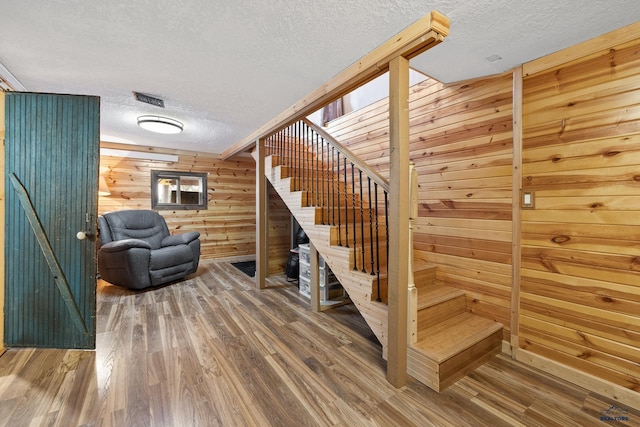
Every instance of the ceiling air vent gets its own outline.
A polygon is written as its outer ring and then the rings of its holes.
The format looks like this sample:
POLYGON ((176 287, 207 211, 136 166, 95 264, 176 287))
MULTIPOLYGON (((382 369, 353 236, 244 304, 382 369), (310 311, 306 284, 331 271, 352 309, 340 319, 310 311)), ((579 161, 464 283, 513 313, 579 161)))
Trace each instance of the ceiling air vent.
POLYGON ((133 94, 136 100, 145 103, 156 106, 162 108, 164 108, 164 102, 162 99, 158 98, 148 95, 140 93, 134 91, 133 94))

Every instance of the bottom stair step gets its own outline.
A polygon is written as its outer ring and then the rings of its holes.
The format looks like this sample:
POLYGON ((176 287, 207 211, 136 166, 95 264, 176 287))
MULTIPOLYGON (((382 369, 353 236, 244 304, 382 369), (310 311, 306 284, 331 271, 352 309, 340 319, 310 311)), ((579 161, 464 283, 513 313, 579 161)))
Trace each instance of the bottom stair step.
POLYGON ((446 360, 498 331, 502 330, 501 324, 468 312, 464 312, 419 333, 418 341, 414 346, 420 349, 433 360, 440 363, 446 360))
POLYGON ((409 347, 408 356, 409 373, 436 391, 440 391, 479 366, 500 351, 502 339, 502 324, 493 321, 468 312, 464 312, 420 332, 418 338, 418 342, 409 347))

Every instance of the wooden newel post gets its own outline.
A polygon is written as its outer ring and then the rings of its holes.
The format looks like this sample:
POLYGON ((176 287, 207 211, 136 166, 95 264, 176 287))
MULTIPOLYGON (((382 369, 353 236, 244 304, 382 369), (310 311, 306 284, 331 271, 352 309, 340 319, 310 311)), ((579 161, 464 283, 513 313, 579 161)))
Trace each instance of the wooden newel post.
POLYGON ((407 285, 409 233, 409 172, 409 61, 403 57, 398 57, 389 62, 389 76, 390 168, 389 217, 389 229, 388 290, 388 335, 387 358, 387 380, 396 387, 405 386, 407 379, 407 349, 408 289, 407 285))
POLYGON ((265 148, 266 140, 263 138, 256 142, 257 151, 256 162, 256 263, 255 284, 257 288, 262 289, 266 287, 266 280, 268 265, 268 238, 267 234, 268 226, 268 206, 267 179, 265 175, 265 148))

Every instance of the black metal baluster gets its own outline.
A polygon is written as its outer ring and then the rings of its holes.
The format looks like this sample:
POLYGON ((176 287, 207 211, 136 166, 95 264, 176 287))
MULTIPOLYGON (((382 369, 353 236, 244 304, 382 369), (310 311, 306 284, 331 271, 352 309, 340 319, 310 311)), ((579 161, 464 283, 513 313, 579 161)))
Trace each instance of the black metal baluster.
POLYGON ((331 211, 331 218, 330 223, 335 226, 336 225, 335 220, 335 200, 334 198, 336 194, 335 183, 335 157, 336 151, 334 145, 331 148, 331 165, 330 172, 331 192, 330 190, 331 196, 330 203, 333 209, 331 211))
POLYGON ((292 135, 289 139, 290 143, 289 147, 289 151, 291 155, 291 166, 293 169, 293 173, 291 174, 291 178, 294 182, 293 188, 297 189, 299 185, 295 184, 296 178, 296 136, 298 131, 297 126, 297 122, 293 124, 292 123, 291 128, 292 135))
POLYGON ((333 211, 332 207, 333 203, 333 195, 331 191, 332 188, 331 183, 332 172, 332 168, 333 146, 327 142, 327 157, 326 174, 327 184, 326 182, 327 190, 327 224, 332 226, 332 219, 333 211))
POLYGON ((315 156, 315 145, 314 132, 312 129, 310 138, 311 144, 311 151, 312 157, 311 155, 310 170, 311 175, 310 178, 310 190, 312 194, 311 206, 315 206, 315 202, 316 202, 314 189, 315 177, 315 164, 314 160, 315 156))
POLYGON ((349 248, 349 229, 348 208, 348 194, 347 190, 348 186, 347 173, 347 158, 345 155, 344 160, 344 175, 345 197, 345 247, 349 248))
POLYGON ((361 239, 361 250, 362 258, 361 262, 362 266, 362 272, 366 273, 365 265, 366 265, 365 247, 364 226, 364 208, 363 195, 362 174, 362 170, 359 169, 359 177, 360 199, 360 217, 361 239))
POLYGON ((315 180, 315 196, 316 202, 315 206, 320 206, 319 183, 319 156, 320 150, 319 143, 320 145, 319 136, 317 133, 313 133, 315 134, 316 144, 316 162, 315 173, 316 171, 315 180))
POLYGON ((303 191, 303 177, 302 152, 301 148, 302 148, 304 129, 303 124, 301 121, 299 122, 298 138, 296 142, 297 162, 297 167, 298 173, 297 171, 298 182, 297 187, 299 191, 303 191))
POLYGON ((307 166, 306 164, 307 172, 307 185, 306 183, 307 199, 306 197, 307 206, 310 206, 309 194, 311 193, 312 187, 312 151, 313 149, 311 136, 313 131, 308 127, 307 134, 307 166))
POLYGON ((388 195, 387 191, 384 191, 385 214, 385 221, 386 231, 385 229, 386 237, 386 253, 387 273, 388 271, 388 267, 389 245, 389 236, 388 215, 388 195))
POLYGON ((321 196, 321 200, 320 202, 321 208, 322 224, 325 225, 325 215, 326 205, 324 189, 325 173, 325 143, 324 138, 321 137, 321 170, 320 168, 321 174, 321 188, 320 192, 321 196))
POLYGON ((293 151, 293 143, 295 136, 295 124, 289 125, 289 135, 287 140, 288 144, 288 151, 287 149, 288 157, 288 164, 287 164, 289 172, 289 176, 294 183, 294 191, 295 189, 295 171, 293 151))
POLYGON ((374 184, 375 209, 376 218, 375 219, 375 225, 376 247, 376 260, 377 288, 377 301, 381 303, 380 290, 380 266, 379 243, 379 217, 378 194, 378 185, 375 181, 374 184))
POLYGON ((352 226, 353 228, 353 238, 354 260, 354 265, 353 270, 358 270, 357 263, 357 232, 356 209, 356 203, 355 174, 354 165, 355 164, 351 163, 351 170, 352 192, 352 206, 353 216, 352 214, 353 222, 352 226))
POLYGON ((309 193, 309 163, 308 165, 309 159, 309 131, 310 129, 308 125, 304 127, 306 128, 305 142, 303 154, 304 158, 304 180, 305 202, 305 206, 308 206, 309 200, 308 201, 309 193))
POLYGON ((302 148, 303 144, 304 124, 300 121, 299 130, 299 137, 297 141, 297 154, 298 176, 298 189, 302 191, 303 189, 303 170, 304 172, 302 161, 302 148))
MULTIPOLYGON (((341 229, 342 225, 341 224, 341 216, 340 193, 340 158, 341 154, 339 151, 337 154, 337 166, 336 170, 338 191, 336 196, 337 198, 338 221, 339 246, 342 246, 341 229)), ((346 188, 346 182, 345 185, 346 188)))
POLYGON ((293 151, 294 177, 293 177, 295 182, 294 187, 296 190, 300 190, 299 185, 298 174, 299 172, 297 151, 299 143, 300 131, 300 122, 296 122, 294 126, 295 132, 295 137, 293 140, 293 151))
POLYGON ((291 171, 290 154, 290 146, 291 130, 289 126, 287 129, 287 133, 284 140, 285 142, 285 163, 287 167, 288 171, 287 177, 291 177, 290 169, 291 171))
POLYGON ((325 161, 323 168, 323 185, 326 190, 325 196, 326 218, 326 223, 324 224, 330 225, 330 217, 331 201, 329 197, 330 193, 329 179, 330 171, 330 163, 329 159, 330 151, 330 146, 328 142, 323 140, 326 146, 326 153, 324 157, 325 161))
POLYGON ((296 178, 295 155, 295 142, 297 135, 296 122, 290 126, 291 134, 289 140, 290 166, 289 164, 290 170, 290 176, 293 183, 293 191, 297 190, 296 183, 296 178))
POLYGON ((371 271, 370 275, 374 275, 374 253, 373 230, 373 220, 372 216, 373 214, 373 210, 371 206, 372 201, 371 192, 371 178, 367 176, 368 186, 368 196, 369 210, 368 208, 369 216, 369 226, 370 238, 369 236, 370 244, 370 249, 371 271))
POLYGON ((283 129, 282 137, 283 151, 282 164, 283 166, 287 166, 288 160, 287 140, 288 128, 287 129, 283 129))

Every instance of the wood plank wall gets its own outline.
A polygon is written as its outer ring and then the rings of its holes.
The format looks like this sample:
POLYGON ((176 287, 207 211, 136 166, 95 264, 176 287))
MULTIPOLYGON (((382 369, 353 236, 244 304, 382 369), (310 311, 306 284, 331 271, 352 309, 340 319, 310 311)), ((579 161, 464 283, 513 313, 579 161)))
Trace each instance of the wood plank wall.
MULTIPOLYGON (((100 169, 108 184, 112 195, 99 197, 99 212, 127 209, 151 209, 150 186, 150 171, 154 169, 201 172, 209 173, 208 182, 208 210, 189 210, 159 211, 165 217, 170 231, 187 231, 196 230, 201 232, 201 259, 218 259, 225 258, 254 259, 255 252, 255 160, 249 156, 237 156, 233 160, 223 161, 215 154, 108 143, 102 143, 100 147, 114 149, 175 155, 179 161, 171 162, 101 155, 100 169)), ((288 255, 290 227, 288 210, 272 188, 269 194, 269 208, 270 216, 269 231, 270 247, 269 270, 270 274, 282 272, 288 255)))
MULTIPOLYGON (((410 156, 419 174, 419 217, 415 222, 414 237, 415 257, 438 265, 437 281, 466 290, 469 306, 475 313, 499 321, 505 326, 504 339, 509 340, 510 306, 512 275, 511 242, 512 236, 512 78, 511 74, 494 78, 447 86, 430 79, 412 87, 410 98, 410 156)), ((384 99, 356 112, 332 121, 326 130, 387 178, 389 174, 388 100, 384 99)))
MULTIPOLYGON (((640 391, 640 124, 640 39, 611 44, 616 37, 601 37, 599 48, 593 53, 585 54, 580 46, 565 51, 565 58, 578 57, 572 61, 551 65, 548 59, 525 65, 523 88, 523 190, 535 190, 535 210, 522 210, 522 249, 520 331, 520 347, 539 355, 635 391, 640 391)), ((591 49, 595 42, 586 45, 591 49)))

